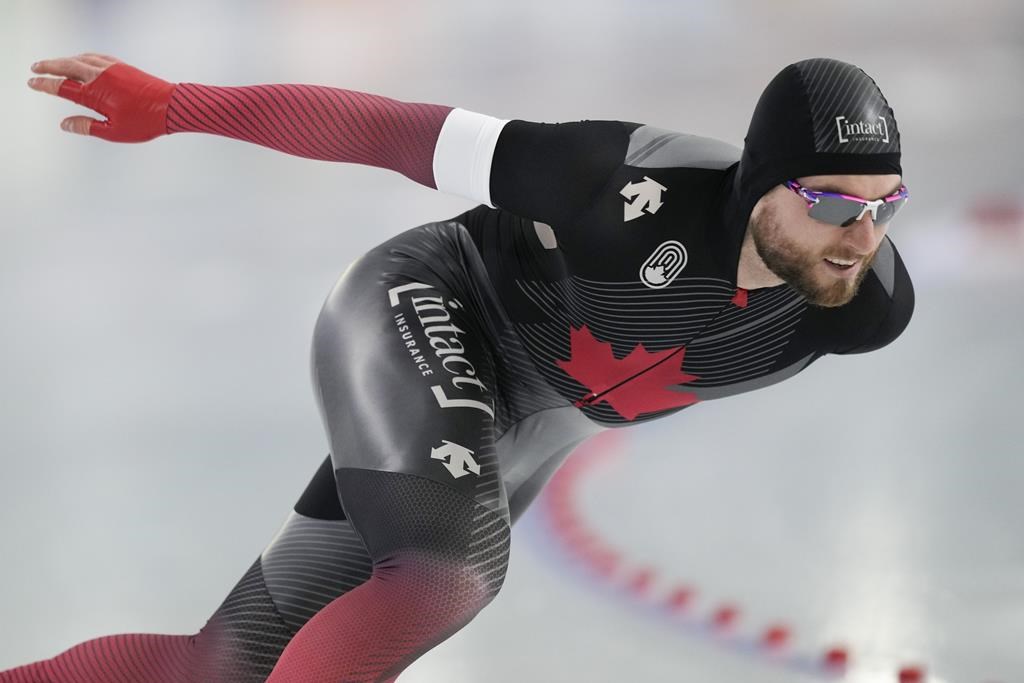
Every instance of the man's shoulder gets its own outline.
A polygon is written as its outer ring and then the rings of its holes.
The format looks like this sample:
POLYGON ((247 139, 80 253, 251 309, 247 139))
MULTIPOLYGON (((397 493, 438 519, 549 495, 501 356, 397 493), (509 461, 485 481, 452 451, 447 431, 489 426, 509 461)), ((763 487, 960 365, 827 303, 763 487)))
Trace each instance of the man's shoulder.
MULTIPOLYGON (((726 170, 738 162, 741 150, 723 141, 632 121, 599 119, 552 123, 544 123, 513 119, 503 126, 495 142, 489 165, 487 204, 558 227, 569 225, 605 197, 602 191, 619 182, 642 182, 645 175, 659 185, 673 190, 673 197, 679 199, 692 212, 693 202, 718 200, 717 189, 726 170)), ((617 188, 612 194, 619 215, 623 214, 617 188)), ((482 190, 473 196, 485 196, 482 190)))
POLYGON ((711 170, 724 170, 739 161, 742 149, 719 139, 681 132, 647 124, 627 123, 630 129, 628 147, 625 153, 624 165, 645 168, 699 168, 711 170))

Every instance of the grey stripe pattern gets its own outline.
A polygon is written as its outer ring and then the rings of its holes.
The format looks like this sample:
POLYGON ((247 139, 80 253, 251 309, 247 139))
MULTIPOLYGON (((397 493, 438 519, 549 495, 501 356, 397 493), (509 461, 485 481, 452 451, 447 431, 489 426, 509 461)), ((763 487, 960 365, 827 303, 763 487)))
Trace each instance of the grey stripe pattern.
MULTIPOLYGON (((713 278, 690 278, 661 289, 649 289, 639 282, 599 282, 574 276, 558 282, 516 281, 522 292, 554 322, 517 324, 516 329, 546 379, 560 394, 574 401, 590 390, 556 365, 559 360, 569 360, 570 326, 579 329, 584 322, 596 340, 610 343, 615 358, 624 358, 642 338, 646 350, 651 352, 686 345, 682 371, 698 377, 681 388, 718 389, 705 395, 724 395, 724 387, 759 388, 750 381, 774 372, 774 365, 805 310, 807 301, 792 289, 784 286, 749 292, 746 308, 728 305, 735 291, 729 281, 713 278)), ((626 422, 608 403, 598 402, 582 408, 590 417, 609 424, 626 422)))
POLYGON ((809 99, 814 129, 815 150, 819 152, 838 152, 858 154, 900 152, 899 136, 892 110, 874 81, 858 67, 831 59, 812 59, 797 63, 809 99), (871 124, 885 128, 871 132, 850 132, 846 125, 871 124))
POLYGON ((716 139, 681 133, 646 125, 637 128, 631 133, 625 161, 625 165, 648 168, 684 167, 723 170, 739 160, 741 152, 738 148, 716 139))
POLYGON ((689 385, 677 388, 681 391, 688 391, 695 394, 700 401, 705 401, 718 399, 763 388, 782 381, 794 376, 804 369, 814 360, 815 354, 811 353, 802 358, 797 362, 773 372, 751 380, 720 386, 696 387, 689 385))
POLYGON ((279 614, 263 580, 261 562, 258 557, 200 632, 196 640, 196 658, 193 664, 194 681, 236 681, 240 683, 260 683, 269 675, 294 632, 279 614))
MULTIPOLYGON (((475 441, 477 445, 473 457, 480 469, 479 475, 474 478, 475 482, 473 496, 474 500, 488 510, 493 510, 502 518, 506 518, 508 513, 506 493, 500 484, 500 470, 495 445, 495 424, 493 419, 478 420, 479 435, 475 441)), ((476 377, 487 386, 492 388, 492 394, 497 404, 500 388, 496 381, 496 359, 492 353, 488 362, 479 364, 476 369, 476 377)))
POLYGON ((872 262, 871 267, 885 289, 891 299, 893 295, 895 277, 895 259, 893 247, 888 237, 884 237, 872 262))
POLYGON ((372 563, 361 539, 348 520, 316 520, 293 511, 261 556, 264 578, 268 590, 284 620, 296 631, 315 614, 336 598, 369 579, 372 569, 372 563))

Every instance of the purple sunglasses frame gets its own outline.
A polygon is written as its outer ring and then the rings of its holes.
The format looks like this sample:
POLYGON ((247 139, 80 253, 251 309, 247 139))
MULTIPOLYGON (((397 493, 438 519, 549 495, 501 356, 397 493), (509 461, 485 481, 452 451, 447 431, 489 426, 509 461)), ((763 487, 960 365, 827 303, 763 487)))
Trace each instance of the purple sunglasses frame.
MULTIPOLYGON (((860 205, 861 209, 855 218, 850 219, 850 225, 862 218, 866 210, 870 210, 873 221, 877 220, 877 209, 884 204, 902 200, 909 201, 909 193, 907 187, 901 184, 900 188, 893 194, 876 200, 867 200, 863 198, 839 193, 812 190, 801 185, 794 180, 790 180, 783 183, 783 185, 803 198, 808 204, 809 211, 823 196, 837 197, 860 205)), ((844 225, 829 223, 838 227, 845 227, 844 225)))

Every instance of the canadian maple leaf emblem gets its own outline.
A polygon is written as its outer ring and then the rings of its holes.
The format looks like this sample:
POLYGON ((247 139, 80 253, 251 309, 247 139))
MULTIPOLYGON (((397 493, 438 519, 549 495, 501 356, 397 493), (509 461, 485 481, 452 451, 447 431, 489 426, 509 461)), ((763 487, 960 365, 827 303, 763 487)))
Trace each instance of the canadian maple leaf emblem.
POLYGON ((670 386, 699 379, 682 371, 685 346, 671 348, 649 353, 640 342, 621 360, 614 357, 611 343, 597 341, 585 324, 580 329, 570 326, 570 360, 556 359, 556 364, 569 375, 591 390, 591 396, 599 396, 596 401, 604 401, 627 420, 634 420, 639 414, 689 405, 698 402, 696 394, 674 390, 670 386), (669 357, 678 354, 678 359, 669 357))
POLYGON ((647 267, 645 271, 645 280, 653 284, 660 284, 664 283, 666 279, 665 272, 665 267, 662 265, 653 265, 647 267))

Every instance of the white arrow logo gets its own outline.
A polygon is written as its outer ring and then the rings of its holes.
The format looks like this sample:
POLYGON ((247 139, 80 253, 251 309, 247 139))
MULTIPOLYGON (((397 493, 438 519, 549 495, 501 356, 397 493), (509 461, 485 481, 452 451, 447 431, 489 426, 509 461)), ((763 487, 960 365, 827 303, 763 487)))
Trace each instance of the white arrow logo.
POLYGON ((443 439, 443 446, 431 448, 431 458, 443 461, 444 465, 455 478, 459 478, 471 472, 479 476, 481 471, 479 464, 472 457, 473 451, 453 442, 443 439))
POLYGON ((627 202, 624 206, 624 221, 627 222, 641 216, 646 206, 647 213, 654 214, 662 205, 661 192, 668 191, 666 187, 644 175, 642 182, 635 183, 630 181, 620 191, 620 195, 626 198, 637 197, 631 202, 627 202))

